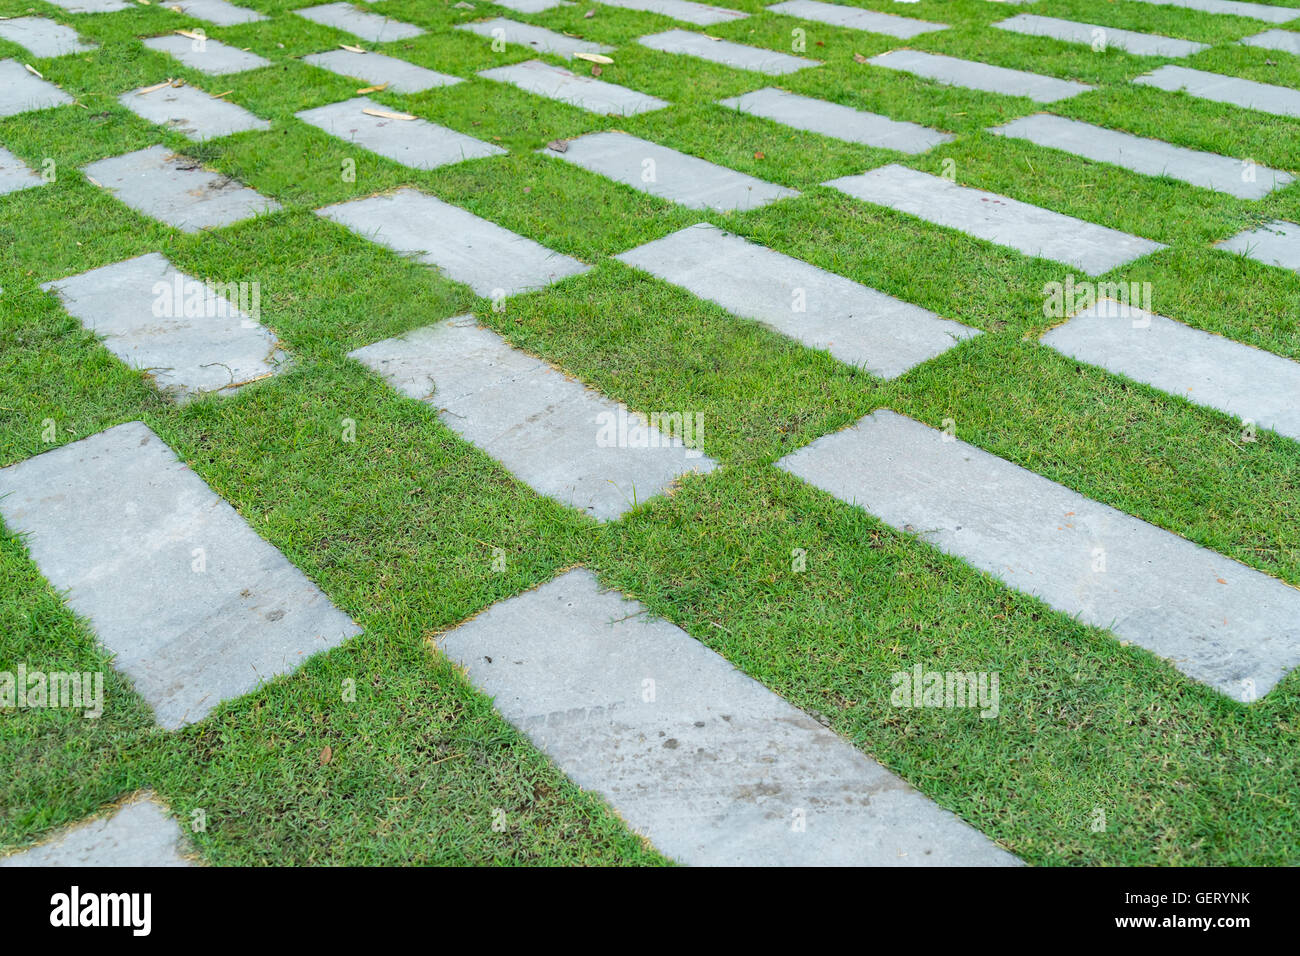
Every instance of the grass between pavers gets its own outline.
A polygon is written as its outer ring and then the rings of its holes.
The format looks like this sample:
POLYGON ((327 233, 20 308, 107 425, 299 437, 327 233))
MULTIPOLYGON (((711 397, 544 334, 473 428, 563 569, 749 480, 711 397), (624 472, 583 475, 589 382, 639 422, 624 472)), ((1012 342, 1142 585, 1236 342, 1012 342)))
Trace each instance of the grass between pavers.
MULTIPOLYGON (((905 45, 1098 84, 1098 89, 1045 110, 1295 172, 1300 123, 1125 84, 1166 61, 1300 88, 1300 57, 1228 45, 1174 62, 1007 34, 986 25, 1022 11, 1224 44, 1267 28, 1258 22, 1136 3, 1045 0, 1027 9, 972 0, 863 6, 954 25, 907 42, 763 13, 756 0, 732 3, 757 15, 702 32, 785 51, 797 26, 820 67, 775 79, 640 48, 634 37, 682 25, 665 18, 586 3, 529 17, 491 6, 388 0, 372 8, 430 31, 382 50, 468 81, 418 95, 370 94, 379 101, 511 149, 511 155, 417 173, 296 122, 293 112, 350 97, 360 85, 292 59, 356 39, 292 15, 290 3, 248 2, 272 21, 222 29, 156 7, 78 18, 43 4, 0 0, 0 16, 40 11, 101 44, 97 52, 39 62, 0 42, 0 54, 30 62, 84 104, 0 120, 0 142, 35 167, 55 158, 59 182, 0 199, 0 465, 41 453, 44 420, 56 421, 61 443, 140 417, 366 630, 366 634, 177 735, 154 731, 148 710, 112 672, 104 718, 24 711, 0 720, 0 844, 20 845, 137 787, 153 786, 183 819, 203 808, 209 828, 194 838, 211 862, 658 862, 596 798, 576 790, 429 646, 440 631, 579 562, 650 605, 1032 863, 1297 863, 1297 677, 1249 708, 1228 701, 1107 633, 1078 624, 769 467, 776 458, 883 405, 937 426, 951 416, 961 438, 1134 515, 1300 586, 1300 445, 1266 432, 1244 444, 1240 422, 1067 359, 1032 341, 1048 327, 1041 289, 1070 271, 857 201, 817 184, 894 161, 938 174, 952 158, 958 180, 1171 245, 1108 276, 1153 284, 1156 312, 1300 360, 1300 278, 1207 247, 1266 218, 1300 218, 1300 186, 1252 203, 981 133, 982 129, 1044 108, 1029 101, 940 86, 853 60, 905 45), (640 411, 703 411, 706 451, 728 466, 604 528, 536 495, 344 355, 353 347, 471 310, 503 335, 640 411), (607 258, 696 221, 710 221, 986 332, 891 383, 869 377, 607 258), (294 355, 295 369, 235 396, 174 409, 105 350, 36 285, 153 250, 194 276, 261 283, 263 318, 294 355), (493 312, 488 302, 313 215, 311 209, 411 183, 597 268, 493 312), (736 216, 689 212, 537 153, 550 140, 617 128, 803 191, 802 197, 736 216), (287 205, 284 212, 197 238, 134 214, 76 173, 76 166, 158 142, 204 161, 287 205), (474 71, 536 56, 448 28, 499 14, 619 47, 601 77, 672 101, 672 108, 627 119, 595 116, 474 77, 474 71), (845 144, 725 110, 713 101, 770 84, 960 133, 958 140, 916 158, 845 144), (198 145, 142 122, 115 103, 120 93, 176 75, 273 121, 273 129, 198 145), (889 674, 919 662, 932 669, 1000 670, 1003 716, 888 708, 889 674), (139 46, 137 38, 191 26, 274 61, 261 71, 209 78, 139 46), (807 550, 808 571, 791 571, 791 548, 807 550), (346 418, 357 421, 357 444, 340 440, 346 418), (491 572, 494 547, 507 553, 507 572, 491 572), (345 158, 357 161, 355 184, 339 176, 345 158)), ((100 667, 93 643, 10 536, 0 543, 0 670, 20 660, 50 671, 100 667)))

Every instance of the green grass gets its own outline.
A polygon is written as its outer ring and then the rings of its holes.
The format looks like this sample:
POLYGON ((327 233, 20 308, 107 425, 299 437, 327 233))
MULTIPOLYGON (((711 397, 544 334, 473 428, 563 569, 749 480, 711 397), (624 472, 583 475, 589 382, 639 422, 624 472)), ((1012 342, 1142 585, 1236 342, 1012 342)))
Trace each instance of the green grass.
MULTIPOLYGON (((573 786, 430 646, 437 633, 578 563, 641 600, 1033 864, 1298 864, 1300 837, 1291 809, 1300 793, 1300 678, 1293 675, 1249 708, 1224 699, 1141 650, 1072 620, 770 467, 776 458, 883 406, 935 425, 953 417, 961 439, 1300 587, 1300 445, 1267 432, 1244 444, 1236 420, 1064 358, 1034 342, 1045 328, 1042 287, 1068 270, 852 199, 817 184, 893 161, 936 173, 953 159, 958 181, 1154 239, 1170 246, 1109 276, 1153 285, 1156 312, 1300 360, 1300 276, 1209 249, 1209 244, 1269 218, 1300 219, 1300 186, 1252 203, 984 134, 982 129, 1040 109, 1030 101, 947 88, 855 61, 905 43, 763 13, 758 0, 730 0, 756 15, 705 32, 785 51, 797 26, 821 67, 776 80, 637 47, 634 37, 682 25, 661 17, 585 3, 529 18, 482 2, 462 11, 447 0, 386 0, 381 10, 430 32, 383 50, 468 81, 415 96, 374 93, 376 100, 509 148, 509 155, 419 173, 337 141, 293 118, 294 112, 351 96, 358 85, 295 60, 352 38, 293 16, 279 0, 240 0, 274 19, 208 34, 271 59, 266 69, 213 79, 142 48, 138 38, 200 24, 158 6, 76 19, 33 0, 0 0, 0 17, 36 12, 75 24, 99 51, 38 62, 0 41, 0 54, 32 63, 79 104, 0 120, 0 143, 34 166, 53 158, 58 182, 0 200, 0 466, 41 453, 44 421, 55 420, 59 444, 140 418, 365 629, 365 634, 176 734, 155 730, 149 709, 111 669, 104 718, 31 710, 0 715, 0 846, 21 846, 140 787, 153 787, 182 819, 206 811, 196 845, 210 863, 402 863, 629 864, 665 862, 597 799, 573 786), (359 346, 466 311, 633 409, 702 411, 707 452, 725 466, 603 527, 535 493, 345 355, 359 346), (875 379, 609 259, 612 254, 705 220, 986 332, 891 383, 875 379), (154 250, 194 277, 261 282, 263 318, 295 357, 294 370, 233 396, 175 408, 101 347, 38 284, 154 250), (313 215, 315 207, 412 184, 596 267, 496 312, 473 293, 313 215), (615 127, 804 192, 745 215, 699 214, 632 191, 537 151, 551 140, 615 127), (284 204, 285 211, 196 238, 141 217, 83 179, 79 165, 160 142, 198 158, 284 204), (598 117, 474 77, 475 71, 532 56, 448 28, 502 14, 619 47, 601 77, 670 100, 673 108, 628 119, 598 117), (726 111, 713 101, 770 84, 961 134, 919 158, 855 146, 726 111), (273 128, 199 146, 141 121, 115 103, 121 92, 173 76, 220 94, 272 121, 273 128), (1002 716, 888 707, 889 674, 919 661, 934 668, 1001 672, 1002 716), (791 571, 791 549, 807 549, 807 571, 791 571), (355 445, 340 440, 346 418, 358 423, 355 445), (491 571, 494 547, 508 554, 506 572, 491 571), (344 159, 357 161, 356 183, 339 176, 344 159), (1096 807, 1109 825, 1091 832, 1096 807)), ((1017 36, 987 27, 1020 9, 981 0, 859 1, 874 9, 953 24, 909 45, 1096 84, 1051 112, 1285 169, 1300 155, 1300 123, 1127 84, 1165 61, 1017 36)), ((0 670, 103 668, 90 631, 61 604, 13 536, 0 538, 0 670)), ((1266 24, 1138 3, 1043 0, 1030 11, 1218 44, 1179 63, 1300 88, 1300 57, 1232 45, 1266 24)))

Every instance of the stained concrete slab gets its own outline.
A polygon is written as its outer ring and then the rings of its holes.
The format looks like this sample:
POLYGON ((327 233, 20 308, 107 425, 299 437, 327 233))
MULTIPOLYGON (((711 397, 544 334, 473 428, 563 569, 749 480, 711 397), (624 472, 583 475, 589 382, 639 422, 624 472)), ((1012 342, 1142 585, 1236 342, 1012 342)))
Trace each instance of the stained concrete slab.
POLYGON ((135 4, 122 0, 47 0, 51 4, 71 13, 110 13, 134 8, 135 4))
POLYGON ((604 5, 658 14, 666 17, 700 26, 709 26, 747 18, 748 14, 740 10, 684 0, 599 0, 604 5))
POLYGON ((579 786, 601 794, 627 824, 669 857, 683 864, 729 866, 1016 866, 1016 858, 681 630, 616 591, 602 591, 592 572, 576 568, 532 591, 493 606, 441 638, 441 649, 494 704, 504 718, 525 734, 579 786))
POLYGON ((179 825, 148 792, 132 798, 107 814, 63 830, 41 844, 0 858, 0 867, 180 867, 196 865, 183 855, 185 840, 179 825))
POLYGON ((519 13, 530 14, 540 13, 558 7, 565 7, 574 5, 566 0, 493 0, 493 5, 505 7, 519 13))
POLYGON ((149 371, 154 386, 181 405, 204 393, 231 394, 244 385, 273 375, 284 368, 284 356, 274 334, 216 290, 176 269, 163 255, 154 253, 101 267, 73 277, 43 284, 41 288, 58 295, 66 311, 101 338, 105 347, 130 367, 149 371))
POLYGON ((567 142, 567 151, 558 153, 548 149, 543 152, 646 193, 696 209, 710 209, 720 212, 755 209, 784 198, 799 196, 797 191, 767 182, 639 138, 618 132, 591 133, 567 142))
POLYGON ((0 146, 0 196, 25 189, 42 185, 44 181, 42 177, 29 168, 16 156, 0 146))
POLYGON ((72 103, 73 99, 53 84, 32 74, 18 61, 11 59, 0 60, 0 118, 72 103))
POLYGON ((335 28, 374 43, 379 43, 412 38, 422 35, 425 31, 418 27, 358 8, 351 3, 338 2, 297 9, 293 13, 319 24, 335 28))
POLYGON ((1245 45, 1287 53, 1300 56, 1300 32, 1289 30, 1274 29, 1243 38, 1239 42, 1245 45))
POLYGON ((1056 102, 1090 91, 1093 87, 1080 83, 932 53, 905 49, 886 52, 867 60, 872 65, 910 73, 945 85, 961 87, 1010 96, 1026 97, 1040 103, 1056 102))
POLYGON ((947 25, 890 14, 886 14, 860 8, 812 0, 786 0, 766 7, 765 11, 835 26, 908 39, 930 32, 947 29, 947 25))
POLYGON ((1300 363, 1217 335, 1210 334, 1148 311, 1112 300, 1103 300, 1042 336, 1042 343, 1068 356, 1149 385, 1199 405, 1210 407, 1295 439, 1300 439, 1300 363))
POLYGON ((201 720, 221 702, 248 693, 275 676, 290 673, 311 655, 336 646, 361 631, 311 581, 257 534, 144 424, 132 421, 0 470, 0 514, 10 531, 20 534, 36 566, 76 613, 87 619, 119 669, 131 678, 137 692, 152 706, 158 723, 169 731, 201 720))
POLYGON ((204 168, 194 160, 174 154, 161 145, 98 161, 83 168, 83 172, 98 185, 112 193, 121 201, 137 211, 188 233, 194 233, 206 228, 219 228, 281 208, 278 203, 229 178, 204 168))
POLYGON ((473 316, 459 316, 357 350, 350 355, 381 375, 393 388, 409 398, 423 400, 438 410, 442 422, 538 492, 602 520, 616 520, 637 504, 669 490, 682 475, 691 472, 709 473, 716 463, 616 403, 536 357, 514 348, 490 329, 478 326, 473 316), (623 422, 624 436, 615 434, 623 422), (607 428, 609 441, 601 441, 607 428))
POLYGON ((1184 91, 1192 96, 1224 104, 1290 117, 1300 117, 1300 90, 1256 82, 1235 77, 1167 64, 1147 75, 1134 78, 1133 83, 1173 92, 1184 91))
POLYGON ((1174 6, 1209 13, 1239 16, 1276 23, 1283 23, 1300 17, 1300 9, 1232 0, 1134 0, 1154 5, 1174 6))
POLYGON ((149 122, 165 126, 197 142, 201 142, 242 132, 271 129, 271 124, 238 105, 188 85, 158 88, 147 86, 124 94, 118 98, 121 105, 149 122))
POLYGON ((986 191, 958 185, 942 178, 893 164, 861 174, 831 181, 823 184, 865 201, 885 206, 1033 256, 1063 262, 1095 276, 1164 248, 1161 244, 986 191))
POLYGON ((848 429, 823 437, 778 462, 776 466, 843 501, 857 505, 896 529, 904 530, 1058 610, 1160 656, 1184 674, 1244 703, 1265 696, 1300 660, 1300 590, 1146 522, 1095 501, 978 448, 886 409, 879 409, 848 429))
POLYGON ((591 267, 418 190, 405 188, 389 194, 365 198, 317 210, 317 214, 391 250, 439 269, 446 277, 469 286, 479 295, 494 298, 542 289, 562 279, 588 271, 591 267))
POLYGON ((555 55, 565 59, 572 59, 575 53, 608 54, 615 48, 561 34, 541 27, 501 18, 495 19, 458 25, 455 29, 468 31, 490 40, 527 47, 537 52, 555 55))
POLYGON ((185 15, 221 26, 233 26, 270 19, 256 10, 234 5, 224 0, 176 0, 173 6, 178 6, 185 15))
POLYGON ((1024 140, 1099 162, 1113 164, 1148 176, 1164 176, 1245 199, 1259 199, 1293 182, 1293 175, 1261 166, 1245 166, 1240 159, 1198 151, 1049 114, 1038 114, 1015 120, 1002 126, 989 129, 990 133, 1024 140))
POLYGON ((478 76, 512 85, 527 92, 571 105, 584 110, 605 115, 629 116, 664 108, 668 103, 656 97, 590 77, 578 75, 559 67, 537 60, 530 60, 518 64, 481 71, 478 76))
POLYGON ((428 170, 455 163, 505 154, 507 150, 419 118, 404 121, 365 113, 365 109, 396 114, 394 109, 364 97, 352 99, 296 113, 298 119, 346 142, 352 143, 414 169, 428 170))
POLYGON ((863 111, 769 87, 719 101, 719 105, 795 128, 851 142, 913 154, 924 152, 936 146, 953 140, 955 136, 912 123, 894 120, 879 114, 863 111))
POLYGON ((97 48, 95 44, 83 41, 74 29, 52 20, 40 17, 29 16, 0 20, 0 37, 22 47, 37 58, 52 58, 74 53, 87 52, 97 48))
POLYGON ((225 75, 247 71, 271 65, 270 61, 256 54, 227 45, 209 37, 200 43, 192 39, 174 34, 142 40, 143 45, 150 49, 173 57, 187 67, 209 75, 225 75))
POLYGON ((351 50, 337 49, 303 57, 304 62, 343 76, 355 79, 369 85, 386 85, 389 92, 411 94, 464 82, 461 78, 431 70, 400 59, 373 52, 359 53, 351 50))
POLYGON ((809 347, 826 350, 838 360, 890 379, 974 336, 978 331, 803 261, 750 242, 710 224, 697 224, 614 257, 678 286, 737 315, 758 321, 809 347))
POLYGON ((734 68, 753 71, 768 75, 783 75, 807 68, 821 65, 820 61, 812 60, 775 51, 724 40, 715 40, 703 34, 676 29, 637 38, 637 42, 648 48, 672 54, 691 56, 734 68))
POLYGON ((1278 220, 1269 222, 1257 229, 1244 231, 1219 244, 1217 248, 1227 251, 1239 253, 1265 264, 1300 272, 1300 225, 1278 220))
POLYGON ((1021 14, 991 25, 999 29, 1024 35, 1050 38, 1067 42, 1092 46, 1100 35, 1106 48, 1114 48, 1138 55, 1176 58, 1189 56, 1209 48, 1207 44, 1163 36, 1120 29, 1112 27, 1036 15, 1021 14))

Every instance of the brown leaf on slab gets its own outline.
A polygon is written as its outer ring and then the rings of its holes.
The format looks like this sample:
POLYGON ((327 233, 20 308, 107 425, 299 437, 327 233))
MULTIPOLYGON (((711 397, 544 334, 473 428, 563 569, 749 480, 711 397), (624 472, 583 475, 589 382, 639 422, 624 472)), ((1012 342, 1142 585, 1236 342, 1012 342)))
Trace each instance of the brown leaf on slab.
POLYGON ((358 89, 356 92, 357 95, 365 95, 371 93, 383 91, 388 88, 389 84, 386 82, 381 84, 358 89))
POLYGON ((341 48, 350 52, 364 54, 369 52, 358 46, 346 44, 340 44, 341 48))
POLYGON ((135 95, 140 96, 148 94, 164 88, 169 88, 172 84, 172 80, 167 80, 167 81, 144 88, 138 91, 135 95))
POLYGON ((365 114, 382 118, 397 120, 410 121, 417 119, 414 115, 402 113, 397 113, 369 108, 365 108, 361 111, 365 114))
POLYGON ((567 152, 568 148, 567 142, 563 140, 554 140, 547 143, 547 148, 559 153, 567 152))

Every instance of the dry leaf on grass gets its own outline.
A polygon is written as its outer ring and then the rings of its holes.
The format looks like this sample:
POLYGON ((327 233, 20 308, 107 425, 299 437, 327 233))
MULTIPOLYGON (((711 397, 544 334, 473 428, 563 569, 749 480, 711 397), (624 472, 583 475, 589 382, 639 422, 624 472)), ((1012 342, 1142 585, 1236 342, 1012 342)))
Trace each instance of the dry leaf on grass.
POLYGON ((333 754, 332 749, 329 745, 326 745, 319 754, 319 762, 321 766, 327 765, 331 762, 333 754))

